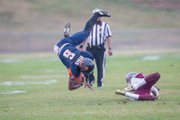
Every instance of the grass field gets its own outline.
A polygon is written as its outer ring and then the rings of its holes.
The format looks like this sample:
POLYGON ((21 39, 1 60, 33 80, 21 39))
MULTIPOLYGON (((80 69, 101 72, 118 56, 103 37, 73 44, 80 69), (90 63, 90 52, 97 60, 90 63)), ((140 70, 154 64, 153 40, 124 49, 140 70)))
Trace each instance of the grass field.
POLYGON ((75 91, 68 91, 67 86, 67 71, 63 65, 58 60, 55 54, 48 53, 41 54, 16 54, 0 55, 0 120, 110 120, 153 120, 180 120, 180 86, 179 82, 180 58, 180 53, 167 53, 124 55, 119 55, 117 54, 110 58, 108 56, 107 61, 105 83, 104 88, 100 89, 96 88, 96 83, 94 87, 94 91, 90 91, 89 89, 81 88, 75 91), (126 73, 131 71, 135 71, 149 73, 158 71, 161 75, 161 80, 156 84, 161 88, 160 93, 161 95, 159 100, 154 102, 141 102, 129 101, 124 97, 115 95, 114 92, 117 88, 123 88, 125 85, 124 77, 126 73))
POLYGON ((0 120, 111 120, 180 120, 180 114, 180 63, 179 40, 180 36, 179 32, 180 24, 180 4, 179 0, 88 0, 6 0, 0 0, 0 120), (117 50, 114 56, 107 58, 105 82, 104 88, 99 89, 94 84, 94 91, 90 91, 89 89, 81 88, 75 91, 68 91, 67 84, 68 75, 66 69, 58 59, 56 55, 52 53, 44 53, 52 51, 52 46, 60 39, 65 23, 72 22, 72 33, 82 29, 86 20, 92 15, 91 11, 96 8, 101 8, 110 11, 113 16, 109 19, 103 19, 110 24, 113 34, 113 50, 117 50), (153 72, 159 72, 161 75, 160 81, 156 84, 160 87, 160 99, 156 101, 152 102, 147 101, 141 102, 130 101, 126 98, 122 96, 116 96, 114 93, 116 89, 125 87, 125 82, 124 77, 126 73, 131 71, 143 72, 147 74, 153 72), (39 51, 43 53, 29 53, 39 51))

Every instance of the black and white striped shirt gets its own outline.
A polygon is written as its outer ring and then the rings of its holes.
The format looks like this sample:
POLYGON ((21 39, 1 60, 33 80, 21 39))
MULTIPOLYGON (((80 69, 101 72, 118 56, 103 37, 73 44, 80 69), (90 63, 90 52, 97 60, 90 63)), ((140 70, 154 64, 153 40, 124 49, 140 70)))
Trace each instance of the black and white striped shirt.
POLYGON ((112 36, 112 34, 110 28, 108 24, 102 21, 101 24, 97 24, 97 23, 94 25, 92 30, 90 34, 88 43, 90 47, 94 46, 98 46, 106 44, 105 43, 107 38, 111 36, 112 36))

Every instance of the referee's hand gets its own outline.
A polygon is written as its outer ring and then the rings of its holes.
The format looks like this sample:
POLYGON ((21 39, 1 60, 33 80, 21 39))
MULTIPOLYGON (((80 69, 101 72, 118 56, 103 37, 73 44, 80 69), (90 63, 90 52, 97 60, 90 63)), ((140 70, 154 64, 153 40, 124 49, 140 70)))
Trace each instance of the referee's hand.
POLYGON ((111 56, 113 55, 113 53, 111 49, 108 50, 108 55, 111 56))

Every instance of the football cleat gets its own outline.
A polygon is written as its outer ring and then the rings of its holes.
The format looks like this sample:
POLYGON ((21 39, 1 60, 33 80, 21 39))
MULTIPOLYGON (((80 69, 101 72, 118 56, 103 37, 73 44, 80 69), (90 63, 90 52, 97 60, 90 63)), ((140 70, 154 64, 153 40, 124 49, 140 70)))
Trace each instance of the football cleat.
POLYGON ((123 90, 119 90, 119 89, 115 91, 116 96, 117 95, 121 95, 125 96, 125 92, 127 92, 123 90))
POLYGON ((107 11, 101 9, 95 8, 97 9, 94 9, 92 13, 95 14, 95 13, 99 13, 101 17, 111 17, 111 14, 107 11))
POLYGON ((67 23, 64 28, 64 37, 69 37, 70 36, 71 24, 72 23, 67 23))

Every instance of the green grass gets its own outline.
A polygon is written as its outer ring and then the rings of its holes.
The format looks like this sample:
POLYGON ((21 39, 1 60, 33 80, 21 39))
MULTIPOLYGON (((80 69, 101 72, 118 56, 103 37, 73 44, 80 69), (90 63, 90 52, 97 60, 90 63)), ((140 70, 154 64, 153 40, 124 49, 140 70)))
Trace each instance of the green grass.
POLYGON ((180 86, 179 82, 180 58, 180 54, 176 53, 166 54, 147 54, 150 55, 156 55, 161 56, 160 60, 154 61, 148 61, 142 60, 144 54, 132 55, 114 55, 113 57, 107 58, 105 84, 104 88, 100 89, 96 88, 96 83, 94 87, 94 91, 90 91, 89 89, 81 88, 75 91, 68 91, 67 86, 67 71, 63 65, 58 60, 55 54, 18 54, 0 55, 0 88, 0 92, 10 90, 25 90, 27 93, 19 94, 0 94, 0 119, 3 120, 72 120, 121 120, 119 119, 128 120, 167 120, 179 120, 180 104, 180 86), (161 79, 157 84, 161 89, 160 93, 161 95, 159 100, 154 102, 141 102, 129 101, 124 97, 115 95, 114 92, 117 88, 123 88, 125 85, 124 77, 126 73, 131 71, 135 71, 149 73, 158 71, 161 75, 161 79), (29 83, 21 86, 3 86, 1 84, 7 81, 29 83), (49 85, 37 84, 32 84, 32 82, 45 81, 48 80, 57 80, 58 83, 49 85))

